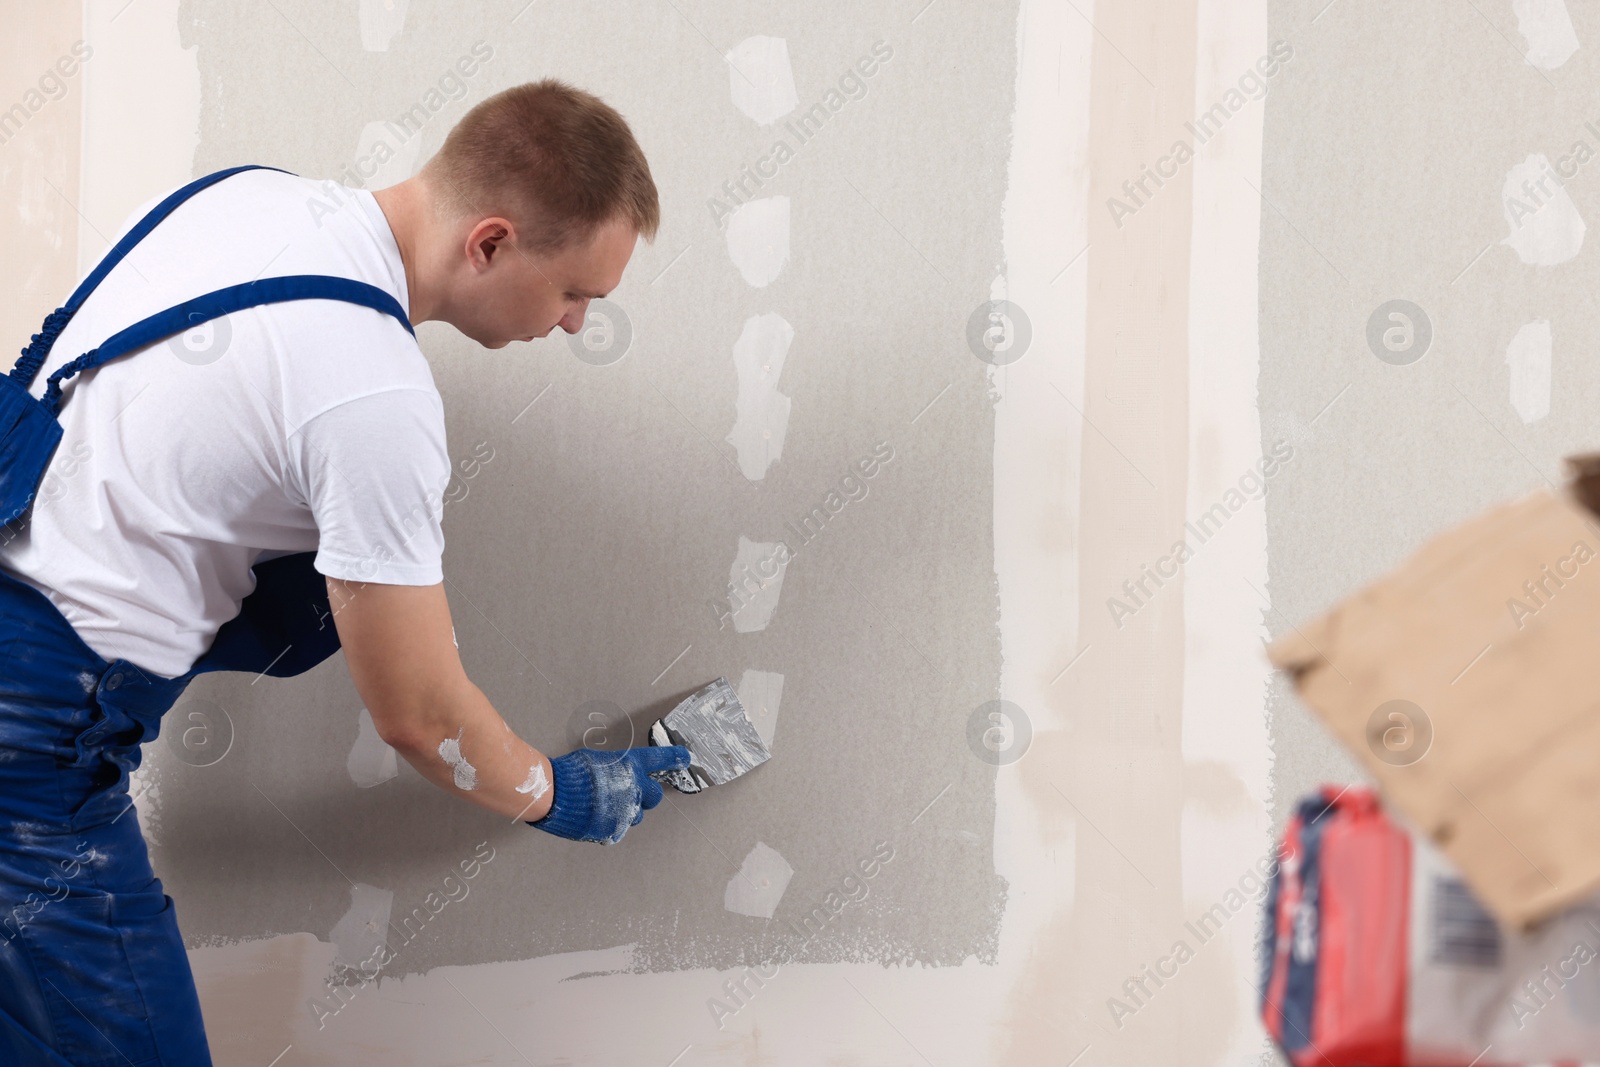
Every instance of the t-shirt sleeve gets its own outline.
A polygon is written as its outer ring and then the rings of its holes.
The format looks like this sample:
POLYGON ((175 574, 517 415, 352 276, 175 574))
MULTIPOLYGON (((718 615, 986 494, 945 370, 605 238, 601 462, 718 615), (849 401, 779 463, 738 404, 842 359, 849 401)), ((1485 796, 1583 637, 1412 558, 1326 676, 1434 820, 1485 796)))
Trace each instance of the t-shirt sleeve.
POLYGON ((299 480, 320 535, 314 566, 323 575, 346 580, 404 585, 431 585, 441 582, 444 540, 440 521, 451 473, 442 403, 436 391, 403 386, 343 402, 309 419, 290 439, 290 460, 298 465, 299 480))

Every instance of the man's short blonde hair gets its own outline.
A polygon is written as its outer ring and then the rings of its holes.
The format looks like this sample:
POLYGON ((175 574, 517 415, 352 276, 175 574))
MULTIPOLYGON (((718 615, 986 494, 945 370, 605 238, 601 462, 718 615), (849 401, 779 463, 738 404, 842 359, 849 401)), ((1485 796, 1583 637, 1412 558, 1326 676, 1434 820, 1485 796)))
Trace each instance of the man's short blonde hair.
POLYGON ((600 225, 623 219, 648 241, 653 240, 659 224, 658 195, 643 153, 622 116, 596 96, 553 78, 511 87, 478 103, 457 123, 421 172, 444 218, 504 216, 519 228, 518 246, 537 255, 548 255, 588 239, 600 225))

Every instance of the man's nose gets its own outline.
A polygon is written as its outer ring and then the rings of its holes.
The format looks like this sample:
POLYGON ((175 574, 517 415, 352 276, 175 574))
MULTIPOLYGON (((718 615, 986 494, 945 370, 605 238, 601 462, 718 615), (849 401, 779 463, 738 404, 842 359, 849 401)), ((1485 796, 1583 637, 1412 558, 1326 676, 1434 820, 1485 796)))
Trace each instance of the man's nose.
POLYGON ((586 320, 589 301, 585 300, 582 304, 567 312, 562 318, 559 323, 563 330, 569 334, 576 334, 584 325, 586 320))

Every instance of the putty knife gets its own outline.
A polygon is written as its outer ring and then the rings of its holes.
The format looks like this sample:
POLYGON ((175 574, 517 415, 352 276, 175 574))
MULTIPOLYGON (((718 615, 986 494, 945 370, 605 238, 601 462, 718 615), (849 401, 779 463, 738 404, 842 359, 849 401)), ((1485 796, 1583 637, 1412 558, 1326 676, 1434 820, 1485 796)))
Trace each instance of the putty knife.
POLYGON ((652 776, 684 793, 696 793, 711 785, 725 784, 769 759, 770 753, 734 690, 723 676, 713 682, 689 696, 650 728, 649 739, 653 746, 685 745, 689 750, 693 761, 687 771, 674 770, 655 772, 652 776))

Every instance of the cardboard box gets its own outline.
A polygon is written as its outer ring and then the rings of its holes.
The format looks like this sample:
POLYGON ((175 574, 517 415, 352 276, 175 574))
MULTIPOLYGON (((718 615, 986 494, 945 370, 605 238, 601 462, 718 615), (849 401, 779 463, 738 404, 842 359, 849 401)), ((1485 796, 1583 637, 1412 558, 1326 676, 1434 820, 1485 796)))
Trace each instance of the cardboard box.
POLYGON ((1268 646, 1272 664, 1291 673, 1300 696, 1374 775, 1385 800, 1429 836, 1454 861, 1478 898, 1504 923, 1525 927, 1600 890, 1600 513, 1600 454, 1567 458, 1570 482, 1560 490, 1541 490, 1501 506, 1430 541, 1392 573, 1268 646))

